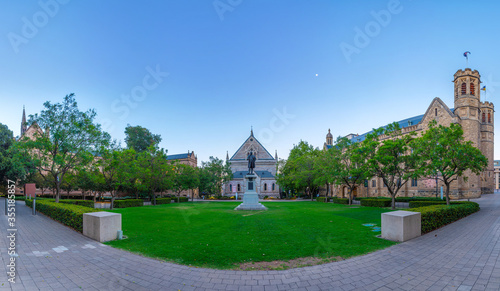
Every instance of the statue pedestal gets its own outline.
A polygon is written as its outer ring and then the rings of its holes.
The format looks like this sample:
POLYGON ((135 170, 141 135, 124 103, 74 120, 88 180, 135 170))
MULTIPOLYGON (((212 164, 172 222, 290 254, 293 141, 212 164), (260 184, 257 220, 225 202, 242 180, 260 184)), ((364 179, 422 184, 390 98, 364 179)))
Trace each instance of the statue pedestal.
POLYGON ((243 203, 242 203, 234 209, 237 210, 267 210, 267 208, 260 203, 259 202, 259 198, 257 193, 255 189, 256 188, 255 181, 257 177, 256 175, 252 173, 253 174, 247 174, 244 178, 247 187, 243 197, 243 203))

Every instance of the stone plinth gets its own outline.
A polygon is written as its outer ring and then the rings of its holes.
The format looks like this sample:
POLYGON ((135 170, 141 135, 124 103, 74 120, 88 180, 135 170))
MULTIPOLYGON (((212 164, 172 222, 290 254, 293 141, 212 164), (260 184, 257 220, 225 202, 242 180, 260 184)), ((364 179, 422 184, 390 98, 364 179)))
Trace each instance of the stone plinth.
POLYGON ((267 210, 267 208, 260 203, 259 204, 259 199, 258 194, 255 189, 255 181, 256 175, 252 173, 253 174, 247 174, 244 179, 245 179, 246 185, 246 190, 243 196, 243 203, 242 203, 234 209, 236 210, 267 210))
POLYGON ((122 225, 121 222, 121 214, 106 212, 94 212, 90 213, 83 213, 83 235, 84 235, 100 242, 104 242, 113 240, 117 239, 118 231, 121 230, 122 225))
POLYGON ((421 236, 421 213, 417 212, 403 211, 395 211, 381 214, 382 234, 382 238, 394 241, 402 242, 421 236))

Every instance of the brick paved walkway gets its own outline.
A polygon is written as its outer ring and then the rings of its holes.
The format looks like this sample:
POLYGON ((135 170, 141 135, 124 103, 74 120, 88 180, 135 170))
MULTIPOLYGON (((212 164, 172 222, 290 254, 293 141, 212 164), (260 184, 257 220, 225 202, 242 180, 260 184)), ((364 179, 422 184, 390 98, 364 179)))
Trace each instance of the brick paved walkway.
POLYGON ((282 271, 225 271, 193 268, 166 263, 132 254, 100 244, 41 215, 31 216, 29 208, 17 203, 17 246, 18 250, 17 283, 11 285, 6 278, 6 267, 9 257, 7 253, 7 221, 3 213, 3 200, 1 200, 0 235, 1 266, 0 290, 195 290, 416 290, 500 290, 500 194, 491 194, 477 200, 481 206, 481 211, 457 222, 416 239, 367 255, 329 264, 282 271))

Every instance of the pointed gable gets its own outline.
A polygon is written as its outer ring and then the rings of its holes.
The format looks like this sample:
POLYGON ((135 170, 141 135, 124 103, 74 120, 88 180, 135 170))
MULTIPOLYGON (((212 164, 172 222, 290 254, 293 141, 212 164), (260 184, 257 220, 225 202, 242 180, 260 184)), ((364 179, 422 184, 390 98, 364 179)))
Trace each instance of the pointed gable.
POLYGON ((254 136, 252 131, 252 133, 231 158, 230 161, 241 160, 246 160, 249 152, 252 151, 257 158, 257 160, 274 160, 274 158, 254 136))
POLYGON ((440 124, 447 125, 454 122, 457 122, 457 117, 454 113, 454 109, 450 109, 439 97, 435 97, 429 106, 419 123, 422 125, 421 129, 426 130, 430 121, 435 120, 440 124))

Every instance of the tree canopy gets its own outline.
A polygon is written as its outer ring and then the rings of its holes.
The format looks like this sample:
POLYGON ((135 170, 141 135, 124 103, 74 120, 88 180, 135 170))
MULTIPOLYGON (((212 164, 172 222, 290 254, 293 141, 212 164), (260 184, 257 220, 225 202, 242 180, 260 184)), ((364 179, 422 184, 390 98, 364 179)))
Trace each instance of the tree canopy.
POLYGON ((138 154, 145 151, 152 146, 156 146, 160 143, 162 139, 160 135, 153 134, 147 129, 143 127, 139 126, 131 126, 129 123, 125 129, 125 141, 128 149, 134 149, 138 154))

